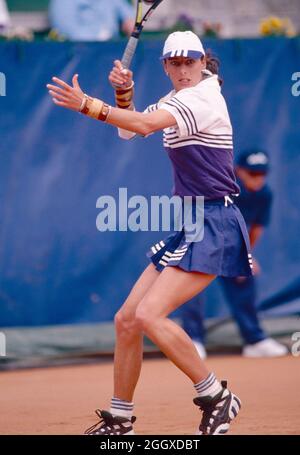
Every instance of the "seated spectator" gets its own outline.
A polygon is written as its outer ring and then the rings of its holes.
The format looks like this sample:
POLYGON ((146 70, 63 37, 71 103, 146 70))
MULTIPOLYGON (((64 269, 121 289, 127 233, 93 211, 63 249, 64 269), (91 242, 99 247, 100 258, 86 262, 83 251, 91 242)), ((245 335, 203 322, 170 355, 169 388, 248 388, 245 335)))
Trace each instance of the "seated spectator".
POLYGON ((134 8, 129 4, 127 0, 50 0, 49 13, 50 25, 60 34, 71 40, 86 41, 103 41, 118 37, 120 30, 129 36, 132 31, 134 24, 134 8))
POLYGON ((1 29, 5 29, 9 27, 11 24, 9 13, 7 8, 6 1, 4 0, 0 0, 0 32, 1 30, 1 29))

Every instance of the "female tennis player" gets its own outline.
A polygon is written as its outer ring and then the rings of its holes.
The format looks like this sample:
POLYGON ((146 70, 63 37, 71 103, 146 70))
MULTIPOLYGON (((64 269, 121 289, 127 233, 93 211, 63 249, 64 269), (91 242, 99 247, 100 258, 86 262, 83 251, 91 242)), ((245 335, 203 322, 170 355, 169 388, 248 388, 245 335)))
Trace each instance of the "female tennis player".
POLYGON ((174 173, 174 194, 181 196, 204 196, 204 236, 202 241, 188 241, 185 227, 159 242, 150 249, 151 262, 136 282, 129 296, 115 317, 116 339, 114 373, 114 394, 109 411, 97 410, 100 421, 85 432, 99 435, 134 434, 133 397, 141 370, 143 350, 143 334, 147 335, 178 368, 192 380, 197 396, 193 401, 203 412, 198 434, 222 434, 227 432, 231 422, 238 414, 241 404, 239 398, 228 389, 226 381, 219 382, 214 373, 209 371, 199 356, 190 338, 168 315, 185 302, 203 290, 218 276, 250 276, 252 263, 247 231, 242 215, 234 203, 233 195, 240 193, 233 170, 233 155, 232 128, 225 101, 221 93, 220 82, 216 70, 216 61, 206 57, 202 42, 192 31, 171 33, 165 43, 162 56, 164 68, 173 85, 173 90, 157 103, 149 106, 144 113, 134 111, 132 72, 123 69, 118 60, 109 76, 110 83, 116 88, 117 107, 111 107, 104 102, 84 94, 78 83, 78 75, 74 75, 72 87, 57 78, 52 78, 56 85, 51 84, 47 86, 55 104, 84 114, 117 127, 121 137, 128 139, 137 134, 145 136, 163 129, 164 144, 172 164, 174 173))

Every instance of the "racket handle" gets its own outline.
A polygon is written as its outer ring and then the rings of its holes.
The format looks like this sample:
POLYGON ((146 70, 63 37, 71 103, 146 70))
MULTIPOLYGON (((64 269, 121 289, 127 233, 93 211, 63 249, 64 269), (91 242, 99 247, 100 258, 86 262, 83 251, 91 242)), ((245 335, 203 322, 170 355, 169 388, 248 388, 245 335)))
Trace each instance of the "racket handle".
POLYGON ((130 65, 137 47, 138 42, 138 38, 131 36, 128 42, 121 61, 123 66, 125 69, 129 69, 130 65))

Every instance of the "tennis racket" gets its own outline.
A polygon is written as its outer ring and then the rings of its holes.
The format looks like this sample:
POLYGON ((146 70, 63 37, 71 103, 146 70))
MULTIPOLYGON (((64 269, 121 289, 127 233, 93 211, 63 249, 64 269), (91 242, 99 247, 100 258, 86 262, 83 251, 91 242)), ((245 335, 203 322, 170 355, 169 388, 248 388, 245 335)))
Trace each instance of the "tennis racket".
POLYGON ((163 0, 137 0, 137 4, 135 24, 133 31, 130 37, 125 50, 122 57, 121 61, 124 69, 128 69, 130 66, 132 60, 135 53, 139 38, 142 32, 144 26, 147 21, 154 11, 159 5, 163 0), (145 14, 143 16, 143 3, 148 4, 146 5, 151 5, 145 14))

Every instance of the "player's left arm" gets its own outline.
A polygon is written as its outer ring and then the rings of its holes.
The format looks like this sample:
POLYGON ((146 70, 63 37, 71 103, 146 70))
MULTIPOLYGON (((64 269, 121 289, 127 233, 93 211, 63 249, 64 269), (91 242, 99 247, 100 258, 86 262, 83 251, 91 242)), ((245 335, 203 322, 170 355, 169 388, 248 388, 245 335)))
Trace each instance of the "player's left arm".
MULTIPOLYGON (((105 121, 113 126, 145 136, 157 131, 176 125, 176 120, 174 116, 166 110, 160 109, 147 114, 113 107, 109 107, 109 113, 105 121)), ((57 77, 51 78, 56 85, 46 84, 54 103, 59 106, 75 111, 80 112, 86 96, 79 85, 78 80, 78 74, 73 76, 72 82, 73 86, 69 85, 57 77)), ((88 105, 90 108, 86 114, 96 119, 102 116, 102 112, 105 104, 102 100, 88 97, 88 105)))

